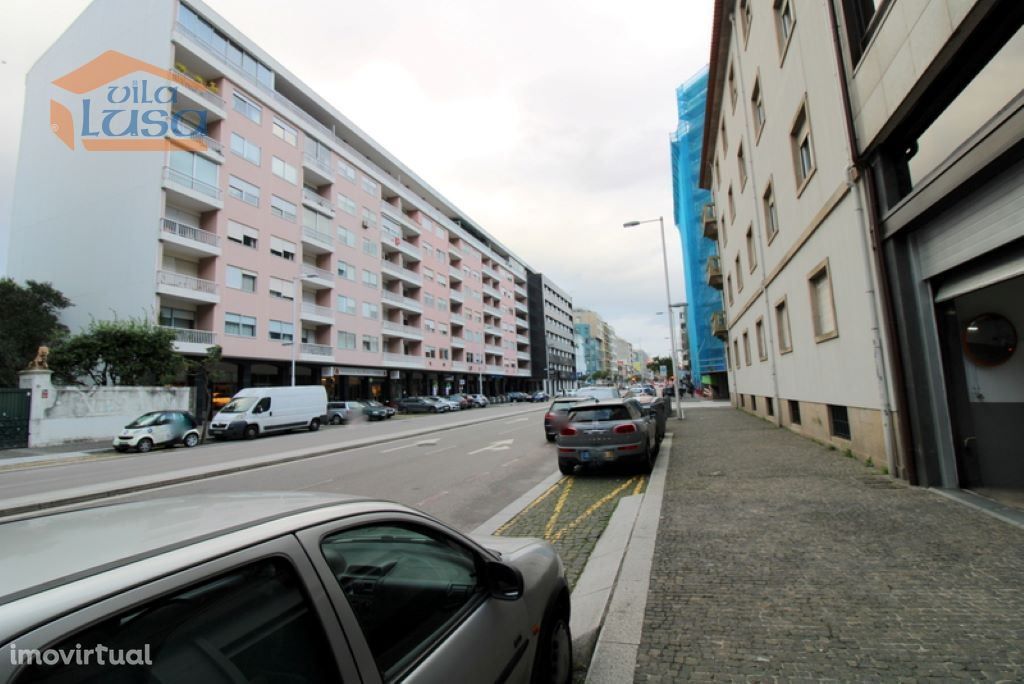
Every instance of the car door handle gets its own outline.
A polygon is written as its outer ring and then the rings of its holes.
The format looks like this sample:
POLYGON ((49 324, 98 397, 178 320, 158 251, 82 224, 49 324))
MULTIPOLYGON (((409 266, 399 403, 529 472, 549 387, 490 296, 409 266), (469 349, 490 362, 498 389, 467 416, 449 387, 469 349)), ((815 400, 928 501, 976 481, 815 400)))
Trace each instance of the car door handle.
POLYGON ((270 416, 274 415, 273 414, 271 410, 267 415, 270 416))

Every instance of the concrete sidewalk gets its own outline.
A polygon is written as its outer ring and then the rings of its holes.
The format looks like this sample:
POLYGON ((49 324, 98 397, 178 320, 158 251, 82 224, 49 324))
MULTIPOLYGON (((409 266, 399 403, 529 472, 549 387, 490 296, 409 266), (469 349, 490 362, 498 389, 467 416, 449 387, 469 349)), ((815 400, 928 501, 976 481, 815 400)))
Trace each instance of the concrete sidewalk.
POLYGON ((675 434, 662 505, 633 679, 637 682, 672 682, 691 679, 740 680, 945 681, 957 679, 1021 681, 1024 675, 1024 530, 924 489, 908 487, 834 451, 736 410, 688 411, 686 421, 672 421, 669 427, 675 434))

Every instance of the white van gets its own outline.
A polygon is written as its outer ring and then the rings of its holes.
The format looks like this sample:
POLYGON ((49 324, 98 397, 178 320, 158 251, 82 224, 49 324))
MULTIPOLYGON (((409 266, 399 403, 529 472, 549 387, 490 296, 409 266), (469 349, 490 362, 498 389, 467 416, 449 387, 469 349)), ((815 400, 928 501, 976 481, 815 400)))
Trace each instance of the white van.
POLYGON ((231 401, 217 412, 210 425, 209 434, 216 437, 241 437, 251 439, 266 432, 283 431, 301 428, 306 428, 312 431, 318 430, 327 409, 327 397, 325 387, 318 385, 309 386, 246 388, 235 394, 231 401))

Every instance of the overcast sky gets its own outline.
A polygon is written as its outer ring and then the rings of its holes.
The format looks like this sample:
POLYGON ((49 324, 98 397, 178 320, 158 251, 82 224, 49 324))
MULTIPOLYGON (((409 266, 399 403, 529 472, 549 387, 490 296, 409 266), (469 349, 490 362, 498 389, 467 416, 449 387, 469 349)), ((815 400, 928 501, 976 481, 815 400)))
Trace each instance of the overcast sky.
MULTIPOLYGON (((668 352, 665 300, 660 240, 657 223, 628 230, 620 226, 626 220, 665 217, 673 300, 684 299, 680 242, 673 224, 669 138, 676 122, 674 88, 702 67, 709 55, 712 0, 561 0, 554 2, 535 0, 382 0, 336 3, 296 0, 287 3, 287 22, 279 16, 283 5, 259 0, 206 0, 214 8, 501 241, 570 293, 576 306, 596 309, 627 339, 655 355, 668 352)), ((5 20, 0 25, 0 84, 7 100, 0 112, 0 274, 5 271, 10 206, 21 121, 25 73, 87 4, 86 0, 5 0, 5 20)))

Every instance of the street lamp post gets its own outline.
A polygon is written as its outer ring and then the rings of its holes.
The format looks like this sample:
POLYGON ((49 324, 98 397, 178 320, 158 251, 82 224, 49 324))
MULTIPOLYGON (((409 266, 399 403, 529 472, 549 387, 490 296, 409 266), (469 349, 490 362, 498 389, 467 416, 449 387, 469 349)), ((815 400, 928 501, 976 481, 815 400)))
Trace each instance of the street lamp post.
POLYGON ((677 417, 682 420, 684 416, 678 383, 678 376, 676 368, 677 350, 676 333, 671 314, 671 297, 666 244, 663 217, 660 216, 656 219, 637 221, 630 221, 623 224, 624 228, 629 228, 648 223, 658 222, 660 227, 666 295, 666 312, 670 330, 671 350, 670 363, 674 385, 674 397, 677 410, 677 417))

